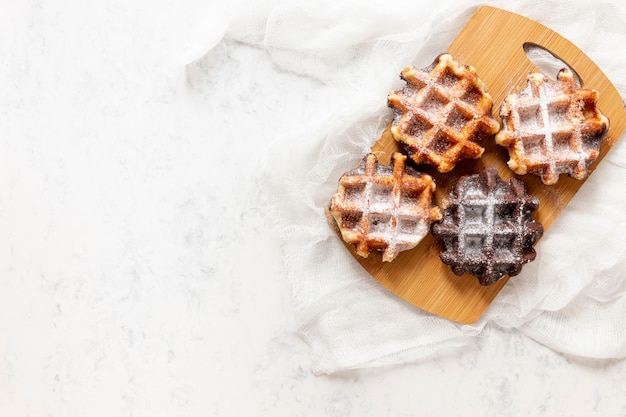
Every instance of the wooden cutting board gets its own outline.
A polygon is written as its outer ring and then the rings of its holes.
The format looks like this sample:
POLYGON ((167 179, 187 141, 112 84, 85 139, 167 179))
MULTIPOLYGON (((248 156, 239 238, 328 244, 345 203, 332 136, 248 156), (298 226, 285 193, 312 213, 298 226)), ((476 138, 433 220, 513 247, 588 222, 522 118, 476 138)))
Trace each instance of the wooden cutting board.
MULTIPOLYGON (((595 89, 600 93, 598 107, 610 120, 610 129, 602 145, 599 158, 590 166, 590 174, 626 129, 626 114, 624 102, 616 89, 593 61, 570 42, 545 26, 522 16, 495 8, 485 6, 479 8, 447 50, 460 64, 473 65, 494 101, 494 113, 496 117, 505 96, 524 87, 528 73, 539 71, 527 57, 524 48, 524 44, 535 44, 547 50, 567 64, 578 74, 585 88, 595 89)), ((490 286, 481 286, 472 275, 457 276, 439 260, 440 246, 429 234, 415 249, 403 252, 392 262, 382 262, 380 253, 373 253, 366 260, 355 254, 350 245, 346 245, 360 264, 385 287, 401 298, 422 309, 442 317, 462 323, 473 323, 478 319, 507 282, 507 277, 490 286)), ((520 177, 526 184, 529 192, 540 199, 540 207, 534 216, 547 230, 584 182, 562 175, 557 185, 544 186, 534 174, 520 177)), ((505 181, 514 175, 507 166, 508 154, 506 149, 495 144, 492 137, 480 143, 485 147, 485 153, 480 160, 464 160, 449 174, 440 174, 433 170, 425 171, 434 177, 437 187, 435 202, 439 204, 442 197, 459 176, 480 171, 485 166, 495 166, 505 181)), ((371 149, 379 156, 380 163, 388 164, 392 153, 400 150, 391 135, 388 127, 371 149)), ((545 74, 553 80, 557 74, 545 74)), ((535 248, 541 252, 540 241, 535 248)))

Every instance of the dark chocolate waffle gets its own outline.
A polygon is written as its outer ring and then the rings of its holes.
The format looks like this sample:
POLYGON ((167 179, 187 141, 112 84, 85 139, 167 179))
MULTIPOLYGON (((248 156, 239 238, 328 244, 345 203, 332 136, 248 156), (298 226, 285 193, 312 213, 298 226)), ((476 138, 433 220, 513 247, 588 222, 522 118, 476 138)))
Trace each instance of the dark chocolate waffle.
POLYGON ((443 242, 444 249, 440 255, 442 261, 457 275, 467 272, 478 277, 480 284, 491 285, 506 275, 512 276, 521 273, 522 265, 535 259, 536 253, 533 248, 534 243, 543 235, 543 226, 534 220, 532 214, 538 207, 539 203, 536 198, 527 194, 523 182, 514 178, 508 183, 500 178, 495 168, 489 167, 484 169, 478 174, 461 177, 443 202, 444 212, 443 221, 432 226, 432 234, 443 242))

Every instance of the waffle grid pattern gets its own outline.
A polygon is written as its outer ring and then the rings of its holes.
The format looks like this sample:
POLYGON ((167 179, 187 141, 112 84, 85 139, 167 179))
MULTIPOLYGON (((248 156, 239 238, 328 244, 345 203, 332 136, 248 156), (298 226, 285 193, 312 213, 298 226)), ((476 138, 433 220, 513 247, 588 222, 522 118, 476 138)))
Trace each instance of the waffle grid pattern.
POLYGON ((383 251, 383 261, 392 261, 400 251, 410 249, 416 246, 428 232, 432 220, 440 220, 440 211, 432 205, 432 196, 436 186, 431 177, 406 168, 406 156, 395 152, 390 166, 379 165, 375 154, 368 154, 357 169, 345 173, 340 179, 337 193, 332 198, 329 209, 337 224, 345 241, 355 245, 356 253, 366 258, 374 250, 383 251))
POLYGON ((473 67, 458 65, 449 54, 443 54, 437 58, 431 67, 421 70, 411 67, 402 70, 401 77, 408 84, 401 90, 391 92, 388 96, 388 103, 396 112, 391 131, 394 138, 403 145, 409 155, 417 164, 426 163, 433 165, 442 173, 451 171, 458 161, 464 158, 479 158, 485 150, 478 144, 484 137, 495 134, 499 128, 498 122, 491 116, 492 106, 492 98, 486 92, 473 67))
POLYGON ((597 91, 578 88, 571 70, 565 69, 559 72, 556 82, 551 82, 540 73, 531 74, 525 89, 518 94, 509 95, 502 104, 500 112, 504 127, 496 136, 497 143, 508 148, 510 156, 509 167, 518 174, 532 173, 540 176, 543 183, 547 185, 555 184, 560 174, 565 173, 576 179, 584 179, 588 174, 588 167, 598 156, 602 138, 608 130, 608 119, 596 109, 597 91))
POLYGON ((532 245, 543 234, 543 227, 532 219, 532 212, 538 208, 538 200, 526 193, 524 185, 521 181, 513 179, 508 183, 504 182, 493 168, 486 168, 480 174, 464 177, 458 181, 453 192, 448 197, 443 222, 433 225, 433 234, 442 240, 445 248, 440 256, 444 263, 451 266, 454 273, 458 275, 468 272, 478 277, 481 285, 491 285, 506 275, 517 275, 521 270, 523 264, 534 259, 536 255, 532 245))

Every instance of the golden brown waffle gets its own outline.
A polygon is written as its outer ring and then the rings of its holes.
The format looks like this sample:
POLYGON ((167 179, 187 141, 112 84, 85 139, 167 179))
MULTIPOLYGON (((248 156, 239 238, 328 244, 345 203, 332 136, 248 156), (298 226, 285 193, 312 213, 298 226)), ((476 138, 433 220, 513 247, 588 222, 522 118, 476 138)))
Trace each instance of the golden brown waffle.
POLYGON ((440 256, 444 263, 451 266, 454 273, 458 275, 468 272, 478 277, 480 284, 491 285, 506 275, 518 275, 524 264, 535 259, 536 254, 532 246, 543 233, 543 225, 533 220, 532 212, 538 208, 538 199, 527 194, 523 182, 513 177, 508 184, 500 178, 495 167, 484 168, 479 174, 461 177, 444 201, 445 209, 442 222, 433 225, 432 230, 434 236, 442 240, 444 249, 440 256))
POLYGON ((495 134, 499 129, 499 124, 492 116, 493 103, 489 94, 485 91, 484 84, 478 77, 474 68, 470 66, 460 66, 450 54, 441 54, 430 67, 420 70, 410 66, 402 71, 401 77, 408 84, 402 89, 388 94, 388 105, 395 110, 395 117, 391 129, 394 139, 400 143, 413 161, 419 164, 425 163, 435 166, 441 173, 450 172, 462 158, 479 158, 485 151, 478 143, 484 138, 495 134))
POLYGON ((579 88, 571 71, 566 68, 558 73, 556 82, 550 80, 541 73, 533 73, 528 76, 526 87, 518 94, 507 95, 499 111, 503 122, 503 128, 496 136, 496 143, 508 148, 510 158, 508 165, 516 173, 522 175, 529 173, 540 176, 543 184, 550 185, 557 183, 560 174, 565 173, 576 179, 584 179, 588 174, 588 167, 598 156, 601 143, 609 127, 609 120, 596 107, 598 93, 594 90, 579 88))
POLYGON ((432 221, 442 218, 440 210, 431 204, 435 185, 431 177, 405 166, 407 156, 394 152, 390 166, 379 165, 376 155, 369 153, 358 168, 345 173, 339 180, 338 191, 331 199, 329 210, 346 242, 354 245, 357 254, 366 258, 374 250, 383 251, 383 261, 392 261, 400 251, 414 248, 428 232, 432 221))

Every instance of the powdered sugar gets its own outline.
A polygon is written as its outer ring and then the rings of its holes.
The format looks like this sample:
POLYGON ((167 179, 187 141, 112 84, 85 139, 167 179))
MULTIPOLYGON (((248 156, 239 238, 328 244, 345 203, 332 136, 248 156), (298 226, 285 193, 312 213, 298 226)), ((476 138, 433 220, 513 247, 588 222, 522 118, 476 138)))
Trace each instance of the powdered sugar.
POLYGON ((410 67, 402 71, 402 77, 408 85, 400 91, 392 91, 388 97, 389 105, 397 112, 391 131, 395 139, 404 145, 415 162, 432 164, 441 172, 449 172, 461 158, 468 156, 476 158, 482 155, 484 149, 477 144, 487 134, 495 134, 499 127, 498 123, 491 116, 492 104, 491 97, 484 91, 482 82, 478 79, 473 68, 460 66, 448 53, 438 57, 430 67, 420 70, 410 67), (481 126, 489 126, 490 132, 481 132, 481 126))
POLYGON ((588 166, 597 158, 601 141, 608 127, 608 121, 593 105, 591 110, 583 111, 585 102, 595 103, 595 92, 578 88, 571 71, 565 69, 560 72, 556 82, 550 82, 546 77, 539 73, 529 75, 527 87, 516 95, 510 95, 505 99, 500 112, 505 127, 496 137, 496 142, 509 148, 510 157, 509 167, 518 174, 533 173, 540 176, 545 185, 557 183, 560 174, 565 173, 577 179, 586 178, 588 166))
POLYGON ((339 188, 331 202, 330 210, 338 225, 344 239, 349 243, 355 244, 357 253, 366 258, 372 250, 383 250, 383 260, 392 261, 399 252, 415 247, 428 232, 431 220, 431 202, 434 183, 428 175, 413 176, 405 173, 404 165, 406 157, 398 153, 393 158, 394 163, 393 168, 378 165, 376 158, 372 153, 365 157, 360 167, 343 175, 339 181, 339 188))
POLYGON ((486 168, 479 174, 462 177, 457 183, 453 191, 448 197, 443 223, 434 225, 433 234, 443 239, 445 248, 440 257, 458 275, 469 272, 477 276, 481 284, 486 285, 494 283, 505 275, 515 275, 519 273, 523 264, 533 259, 535 255, 532 245, 542 234, 544 228, 533 220, 531 212, 537 208, 539 201, 525 193, 523 185, 514 179, 509 183, 504 182, 498 175, 494 168, 486 168))

